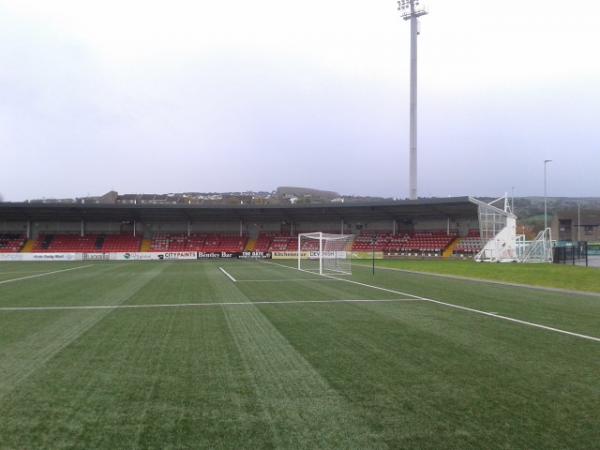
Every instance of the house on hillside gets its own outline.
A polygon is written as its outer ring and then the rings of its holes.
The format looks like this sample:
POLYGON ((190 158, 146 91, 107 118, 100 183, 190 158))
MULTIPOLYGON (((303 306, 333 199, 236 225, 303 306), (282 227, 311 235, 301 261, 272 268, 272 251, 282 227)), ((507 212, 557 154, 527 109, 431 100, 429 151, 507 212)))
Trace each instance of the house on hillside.
POLYGON ((561 241, 577 241, 600 242, 600 209, 576 209, 562 210, 553 215, 551 226, 553 239, 561 241))

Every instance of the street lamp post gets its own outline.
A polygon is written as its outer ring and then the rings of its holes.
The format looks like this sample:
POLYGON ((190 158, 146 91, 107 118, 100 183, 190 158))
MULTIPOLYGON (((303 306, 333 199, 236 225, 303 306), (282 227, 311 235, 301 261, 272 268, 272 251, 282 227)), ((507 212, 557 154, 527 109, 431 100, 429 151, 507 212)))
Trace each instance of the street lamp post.
POLYGON ((516 187, 512 186, 511 191, 511 211, 514 215, 515 212, 514 207, 514 202, 515 188, 516 187))
POLYGON ((579 200, 577 203, 578 214, 577 215, 577 241, 580 242, 581 242, 581 203, 579 200))
POLYGON ((544 226, 545 224, 544 229, 545 231, 548 227, 547 208, 547 169, 548 163, 552 162, 552 160, 544 160, 544 226))
POLYGON ((416 200, 418 196, 417 170, 417 38, 419 34, 419 26, 418 17, 428 14, 425 8, 421 5, 420 0, 399 0, 398 5, 402 18, 408 22, 410 19, 411 33, 410 75, 410 136, 409 151, 410 155, 409 168, 409 199, 416 200))

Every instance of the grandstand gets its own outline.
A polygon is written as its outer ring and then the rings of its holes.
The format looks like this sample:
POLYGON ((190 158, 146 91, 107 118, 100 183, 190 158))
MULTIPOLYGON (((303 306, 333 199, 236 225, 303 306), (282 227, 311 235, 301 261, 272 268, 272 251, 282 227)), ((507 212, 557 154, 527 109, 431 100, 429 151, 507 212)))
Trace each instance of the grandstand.
MULTIPOLYGON (((203 253, 202 257, 237 257, 249 252, 269 257, 294 257, 293 252, 298 252, 297 239, 298 234, 319 231, 325 233, 351 235, 355 237, 351 250, 353 258, 364 258, 375 252, 377 258, 474 258, 479 261, 551 262, 551 230, 545 231, 531 242, 516 234, 516 218, 507 205, 506 198, 502 197, 489 204, 470 197, 456 198, 341 204, 237 206, 102 204, 50 204, 8 203, 0 204, 1 233, 0 248, 1 253, 75 254, 161 253, 190 252, 203 253), (506 203, 504 209, 495 205, 502 200, 506 203)), ((307 241, 299 251, 317 251, 314 242, 307 241)))
MULTIPOLYGON (((0 214, 5 238, 0 239, 0 248, 3 252, 76 253, 165 252, 193 252, 237 254, 247 251, 260 253, 293 252, 297 250, 297 234, 304 232, 320 231, 330 233, 354 234, 355 238, 352 250, 356 255, 374 250, 384 257, 436 257, 458 255, 472 257, 476 249, 471 230, 478 228, 477 206, 467 197, 460 198, 399 201, 381 203, 279 206, 240 205, 231 207, 221 206, 184 205, 70 204, 42 204, 14 203, 0 204, 0 214)), ((307 242, 302 250, 314 250, 315 242, 307 242)))

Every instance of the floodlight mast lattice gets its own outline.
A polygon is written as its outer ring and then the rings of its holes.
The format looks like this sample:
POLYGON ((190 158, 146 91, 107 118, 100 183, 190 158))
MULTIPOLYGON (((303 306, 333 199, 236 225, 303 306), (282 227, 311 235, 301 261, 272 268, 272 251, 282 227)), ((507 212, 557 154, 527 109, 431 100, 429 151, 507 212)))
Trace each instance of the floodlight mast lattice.
POLYGON ((411 45, 410 68, 410 138, 409 151, 410 155, 409 168, 409 198, 415 201, 418 197, 417 189, 418 185, 417 172, 417 38, 419 34, 419 23, 418 18, 427 14, 426 10, 419 0, 398 0, 398 8, 402 17, 406 21, 410 20, 411 26, 411 45))

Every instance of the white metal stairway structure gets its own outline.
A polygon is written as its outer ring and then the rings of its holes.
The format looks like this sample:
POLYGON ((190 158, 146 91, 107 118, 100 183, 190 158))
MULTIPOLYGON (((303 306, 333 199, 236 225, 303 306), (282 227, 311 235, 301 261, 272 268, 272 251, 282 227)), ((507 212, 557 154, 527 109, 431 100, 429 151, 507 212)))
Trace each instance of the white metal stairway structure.
POLYGON ((482 250, 474 257, 477 262, 509 262, 532 263, 551 263, 553 259, 551 232, 549 228, 539 233, 535 240, 529 241, 522 235, 517 235, 516 224, 517 217, 513 212, 507 195, 487 203, 471 197, 470 201, 478 206, 478 210, 480 233, 483 245, 482 250), (502 208, 495 206, 503 201, 502 208))

